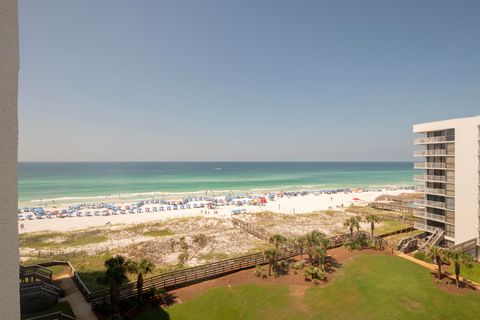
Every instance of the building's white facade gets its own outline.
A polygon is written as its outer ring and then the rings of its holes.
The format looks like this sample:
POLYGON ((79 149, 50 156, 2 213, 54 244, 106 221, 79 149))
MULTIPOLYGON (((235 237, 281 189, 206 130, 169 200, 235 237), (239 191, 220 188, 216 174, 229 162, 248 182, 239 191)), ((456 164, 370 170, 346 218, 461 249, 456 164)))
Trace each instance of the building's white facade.
POLYGON ((437 228, 444 230, 444 245, 449 246, 480 237, 480 191, 479 166, 480 156, 480 116, 471 117, 417 124, 413 126, 413 131, 416 135, 414 143, 416 147, 414 154, 416 161, 414 168, 423 170, 423 174, 415 174, 415 180, 424 194, 424 199, 418 202, 418 207, 415 211, 415 216, 423 219, 423 223, 416 223, 415 227, 432 233, 437 228))
POLYGON ((0 250, 1 254, 0 261, 0 319, 20 319, 19 286, 18 274, 19 270, 19 264, 18 230, 16 214, 17 208, 17 152, 18 130, 17 111, 18 77, 19 60, 17 0, 0 0, 0 250))

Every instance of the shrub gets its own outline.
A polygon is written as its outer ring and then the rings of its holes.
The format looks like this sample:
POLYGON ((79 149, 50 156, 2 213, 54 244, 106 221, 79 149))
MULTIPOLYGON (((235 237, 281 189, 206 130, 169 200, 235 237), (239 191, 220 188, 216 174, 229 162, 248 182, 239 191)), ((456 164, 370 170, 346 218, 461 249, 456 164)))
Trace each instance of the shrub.
POLYGON ((304 274, 305 280, 309 281, 310 280, 324 280, 325 278, 325 272, 321 271, 320 269, 316 267, 310 266, 304 270, 304 274))
POLYGON ((255 277, 263 279, 266 279, 267 277, 266 273, 263 267, 256 265, 254 273, 255 277))
POLYGON ((433 261, 423 252, 418 251, 414 254, 414 258, 430 263, 433 261))
POLYGON ((291 265, 291 268, 295 270, 299 270, 303 269, 305 265, 304 264, 304 263, 300 261, 301 262, 296 262, 291 265))
POLYGON ((360 250, 364 248, 370 247, 370 243, 367 235, 362 233, 361 234, 357 234, 352 238, 354 239, 349 239, 345 242, 344 247, 349 250, 360 250))
POLYGON ((200 235, 194 235, 193 238, 193 242, 198 245, 198 246, 202 248, 206 246, 208 242, 208 240, 207 236, 203 234, 198 234, 200 235))

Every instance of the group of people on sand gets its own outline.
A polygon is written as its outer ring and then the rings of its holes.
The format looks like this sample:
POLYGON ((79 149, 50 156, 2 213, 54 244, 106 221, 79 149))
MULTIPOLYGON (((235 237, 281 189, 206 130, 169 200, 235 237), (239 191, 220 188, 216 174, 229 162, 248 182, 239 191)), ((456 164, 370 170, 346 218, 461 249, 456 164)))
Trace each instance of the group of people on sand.
MULTIPOLYGON (((209 213, 211 212, 207 210, 203 211, 205 210, 201 210, 201 213, 207 215, 211 214, 209 213)), ((219 211, 215 210, 214 209, 213 214, 217 215, 219 213, 217 212, 219 211)))

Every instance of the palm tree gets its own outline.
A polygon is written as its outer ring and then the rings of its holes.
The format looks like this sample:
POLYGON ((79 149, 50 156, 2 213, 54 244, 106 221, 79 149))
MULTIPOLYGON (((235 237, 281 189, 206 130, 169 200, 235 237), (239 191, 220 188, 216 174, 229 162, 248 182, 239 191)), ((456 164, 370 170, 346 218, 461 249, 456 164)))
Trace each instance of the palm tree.
POLYGON ((269 243, 274 244, 276 249, 278 250, 280 245, 288 240, 283 236, 279 234, 274 234, 276 235, 272 235, 269 239, 269 243))
POLYGON ((370 223, 371 230, 371 234, 372 240, 373 242, 374 236, 375 223, 381 222, 380 221, 380 220, 376 215, 372 214, 368 215, 367 215, 365 220, 370 223))
POLYGON ((445 258, 445 253, 443 249, 437 246, 431 246, 427 254, 429 258, 430 258, 436 262, 438 269, 438 277, 440 280, 442 276, 442 272, 441 270, 443 261, 445 258))
POLYGON ((295 246, 300 250, 300 259, 304 258, 303 257, 304 250, 306 245, 307 245, 307 240, 305 236, 300 236, 296 238, 295 237, 294 242, 295 246))
POLYGON ((305 236, 306 248, 307 246, 306 251, 309 257, 309 260, 313 262, 314 261, 316 256, 315 252, 315 248, 320 244, 321 240, 326 238, 325 234, 317 230, 313 230, 305 236))
POLYGON ((468 268, 472 267, 472 257, 464 252, 455 249, 451 249, 446 251, 446 257, 449 262, 454 265, 454 269, 456 282, 456 287, 459 288, 459 278, 461 270, 462 265, 468 268))
POLYGON ((358 230, 360 226, 359 223, 358 219, 355 217, 350 217, 344 222, 344 226, 349 228, 350 236, 350 238, 353 238, 353 234, 354 228, 358 228, 356 229, 358 230))
POLYGON ((137 274, 137 290, 138 302, 142 304, 143 290, 143 276, 154 271, 155 266, 150 260, 146 259, 142 259, 142 260, 138 262, 130 260, 127 263, 127 268, 128 272, 135 274, 137 274))
POLYGON ((360 228, 360 223, 364 221, 363 220, 361 216, 355 216, 355 220, 358 222, 355 226, 358 233, 360 228))
POLYGON ((269 276, 271 276, 271 272, 275 267, 276 262, 278 255, 278 250, 274 247, 272 247, 265 250, 264 253, 265 258, 269 260, 269 276))
POLYGON ((105 268, 106 266, 106 271, 101 276, 97 278, 97 282, 100 284, 109 286, 110 290, 111 309, 113 313, 116 313, 118 310, 120 294, 120 286, 129 279, 126 277, 127 270, 126 259, 122 256, 117 256, 107 259, 104 263, 105 268))

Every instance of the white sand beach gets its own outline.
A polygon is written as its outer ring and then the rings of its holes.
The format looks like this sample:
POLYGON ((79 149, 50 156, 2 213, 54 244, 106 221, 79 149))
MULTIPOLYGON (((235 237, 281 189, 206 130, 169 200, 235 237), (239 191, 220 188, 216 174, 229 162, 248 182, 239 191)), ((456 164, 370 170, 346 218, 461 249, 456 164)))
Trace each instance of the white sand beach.
POLYGON ((19 233, 25 233, 45 231, 56 231, 60 232, 112 225, 119 225, 123 224, 127 225, 143 223, 163 221, 174 218, 199 216, 216 217, 226 219, 232 218, 232 210, 241 209, 245 209, 249 213, 270 211, 270 212, 286 214, 306 213, 323 210, 332 209, 341 209, 349 206, 353 203, 366 205, 382 194, 397 195, 401 193, 412 192, 411 190, 397 189, 399 190, 385 190, 377 191, 364 191, 349 193, 318 194, 310 193, 303 196, 281 197, 277 197, 272 201, 268 201, 263 205, 251 205, 237 206, 231 205, 221 206, 214 209, 200 208, 183 209, 166 211, 151 212, 145 212, 147 208, 151 208, 159 205, 151 204, 145 204, 142 208, 144 209, 142 213, 112 215, 104 216, 77 216, 61 218, 23 220, 18 221, 19 229, 19 233), (353 200, 357 198, 360 200, 353 200))

